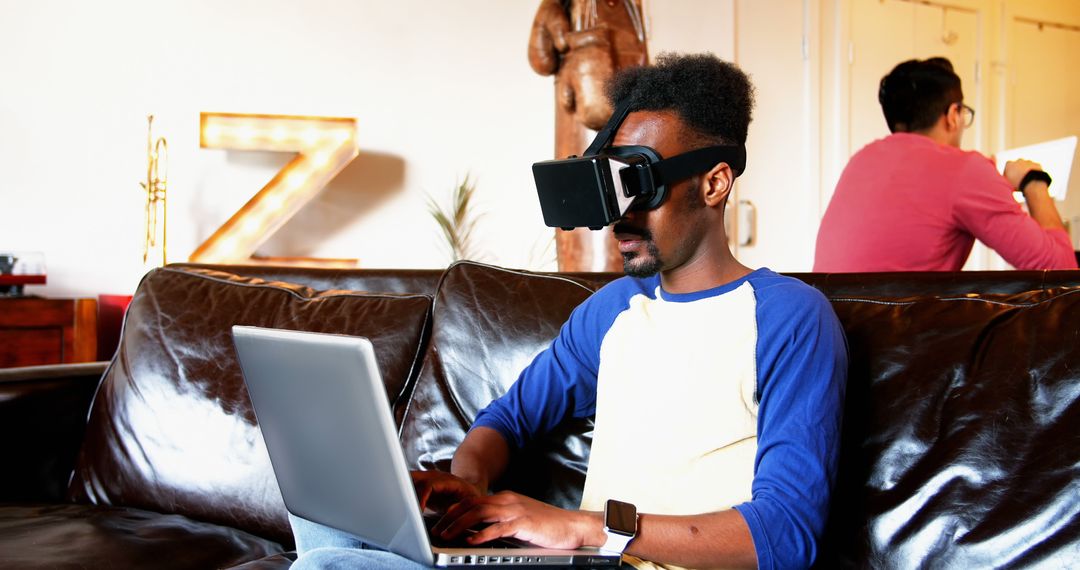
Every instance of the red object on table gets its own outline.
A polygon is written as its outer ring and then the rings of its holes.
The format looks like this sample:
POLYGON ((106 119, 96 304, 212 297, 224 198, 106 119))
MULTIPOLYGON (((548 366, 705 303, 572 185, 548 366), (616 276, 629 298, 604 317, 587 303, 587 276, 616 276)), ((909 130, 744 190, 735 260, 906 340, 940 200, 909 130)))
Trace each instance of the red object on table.
POLYGON ((39 285, 46 284, 46 275, 42 274, 0 274, 0 285, 39 285))
POLYGON ((132 295, 98 295, 98 360, 111 360, 118 346, 124 317, 126 310, 132 299, 132 295))

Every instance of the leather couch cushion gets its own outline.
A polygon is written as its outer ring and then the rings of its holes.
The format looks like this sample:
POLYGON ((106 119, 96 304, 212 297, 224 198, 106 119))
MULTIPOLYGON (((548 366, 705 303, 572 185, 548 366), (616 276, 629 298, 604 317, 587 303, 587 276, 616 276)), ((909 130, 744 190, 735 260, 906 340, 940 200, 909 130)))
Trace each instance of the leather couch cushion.
POLYGON ((391 403, 397 399, 407 385, 424 334, 431 298, 423 295, 364 294, 346 291, 317 292, 301 286, 199 269, 164 268, 151 272, 141 284, 128 309, 119 351, 98 389, 69 492, 74 501, 127 506, 172 513, 231 526, 290 545, 292 541, 285 510, 245 388, 234 351, 230 329, 237 324, 365 336, 372 340, 391 403))
POLYGON ((0 567, 25 569, 88 568, 153 568, 158 569, 223 568, 258 559, 281 551, 280 545, 236 529, 197 521, 175 514, 162 514, 131 508, 88 505, 0 505, 0 567))
MULTIPOLYGON (((553 340, 573 309, 604 283, 581 278, 518 271, 467 262, 451 265, 437 289, 433 306, 431 337, 410 406, 403 411, 402 437, 406 458, 413 468, 448 470, 451 458, 479 410, 506 391, 526 365, 553 340)), ((545 440, 518 456, 503 482, 508 487, 555 504, 576 508, 580 500, 591 437, 591 423, 583 422, 545 440)))
POLYGON ((1067 567, 1075 564, 1080 544, 1080 506, 1077 483, 1080 443, 1080 288, 1060 288, 1009 295, 967 295, 900 299, 841 297, 831 299, 847 333, 851 358, 840 473, 825 548, 818 567, 909 567, 973 568, 1034 566, 1067 567))

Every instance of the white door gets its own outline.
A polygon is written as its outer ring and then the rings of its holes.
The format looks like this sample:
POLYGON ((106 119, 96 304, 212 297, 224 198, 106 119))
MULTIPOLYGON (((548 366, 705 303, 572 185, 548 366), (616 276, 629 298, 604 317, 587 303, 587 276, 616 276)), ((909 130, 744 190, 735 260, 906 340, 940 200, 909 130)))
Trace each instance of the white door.
POLYGON ((950 59, 962 83, 966 102, 977 110, 974 127, 967 132, 962 146, 973 149, 981 148, 981 126, 985 113, 977 113, 983 101, 978 53, 981 40, 978 13, 972 10, 933 4, 924 4, 903 0, 878 1, 856 0, 852 2, 850 78, 849 156, 870 142, 889 134, 877 97, 880 80, 902 61, 940 56, 950 59))
POLYGON ((819 156, 818 147, 819 57, 815 38, 818 13, 814 2, 790 0, 738 0, 736 4, 736 62, 750 75, 755 87, 756 104, 747 142, 747 168, 736 187, 734 224, 729 224, 740 237, 736 252, 740 262, 752 267, 767 266, 778 271, 810 271, 813 260, 813 250, 821 209, 818 187, 819 156))

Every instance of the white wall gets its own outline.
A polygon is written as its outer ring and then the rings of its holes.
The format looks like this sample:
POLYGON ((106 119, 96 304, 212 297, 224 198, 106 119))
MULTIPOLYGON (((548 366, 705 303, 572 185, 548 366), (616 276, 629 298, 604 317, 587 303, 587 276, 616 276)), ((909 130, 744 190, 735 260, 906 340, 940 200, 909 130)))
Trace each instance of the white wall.
POLYGON ((203 111, 342 116, 358 117, 361 155, 347 171, 264 247, 266 254, 359 258, 362 267, 439 267, 449 259, 425 206, 426 193, 444 199, 467 172, 478 182, 479 237, 491 261, 513 266, 543 266, 541 256, 530 253, 551 235, 542 225, 528 165, 552 154, 552 80, 532 73, 524 52, 535 7, 533 2, 454 1, 168 1, 38 2, 0 1, 0 249, 43 251, 48 265, 49 285, 32 291, 52 296, 132 292, 141 273, 142 195, 137 183, 145 177, 145 114, 155 113, 155 131, 169 140, 169 248, 171 261, 181 261, 273 175, 287 155, 198 149, 198 116, 203 111))
MULTIPOLYGON (((359 258, 361 267, 441 267, 450 259, 425 204, 428 194, 446 200, 455 183, 469 173, 477 182, 477 240, 488 262, 537 269, 554 269, 551 231, 542 225, 529 165, 551 156, 553 145, 552 78, 535 75, 528 66, 525 47, 537 2, 484 0, 426 1, 271 0, 255 2, 109 0, 100 2, 0 0, 0 212, 0 250, 44 252, 50 284, 30 291, 51 296, 131 293, 142 273, 143 199, 138 183, 145 175, 145 115, 155 114, 155 135, 169 139, 169 260, 182 261, 291 157, 283 154, 199 149, 197 116, 204 111, 357 117, 361 156, 259 250, 263 255, 359 258)), ((671 0, 646 3, 652 52, 706 50, 733 57, 732 1, 671 0)))
MULTIPOLYGON (((42 251, 47 259, 50 285, 30 289, 48 297, 132 292, 144 270, 141 260, 144 197, 137 183, 145 177, 145 114, 155 113, 155 133, 169 138, 169 260, 182 261, 290 158, 280 154, 199 149, 198 118, 202 111, 357 117, 361 156, 260 250, 265 255, 358 258, 362 267, 442 267, 450 258, 425 205, 428 194, 443 200, 468 172, 477 182, 478 242, 488 261, 507 266, 554 269, 551 231, 542 225, 529 165, 552 156, 553 142, 552 79, 532 73, 525 52, 536 0, 311 0, 307 1, 121 0, 0 0, 0 250, 42 251)), ((758 87, 758 105, 750 131, 748 171, 738 184, 739 198, 752 200, 758 207, 757 243, 737 252, 744 262, 784 271, 809 270, 818 221, 849 152, 851 14, 854 3, 878 0, 645 0, 651 51, 712 51, 745 67, 758 87)), ((1008 65, 1009 27, 1002 20, 1022 9, 1074 24, 1080 3, 956 0, 985 18, 984 68, 999 70, 1008 65)), ((996 149, 1009 118, 1006 81, 998 81, 988 95, 992 104, 982 114, 996 149)))

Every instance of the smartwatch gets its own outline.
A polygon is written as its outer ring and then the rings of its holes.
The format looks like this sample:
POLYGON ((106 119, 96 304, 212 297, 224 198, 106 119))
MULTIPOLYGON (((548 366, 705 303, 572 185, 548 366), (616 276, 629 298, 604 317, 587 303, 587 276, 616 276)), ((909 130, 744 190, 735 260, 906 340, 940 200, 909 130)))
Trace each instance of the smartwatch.
POLYGON ((604 531, 607 536, 606 542, 600 549, 607 552, 621 554, 635 537, 637 533, 637 524, 638 518, 636 507, 632 504, 610 499, 605 503, 604 516, 604 531))

